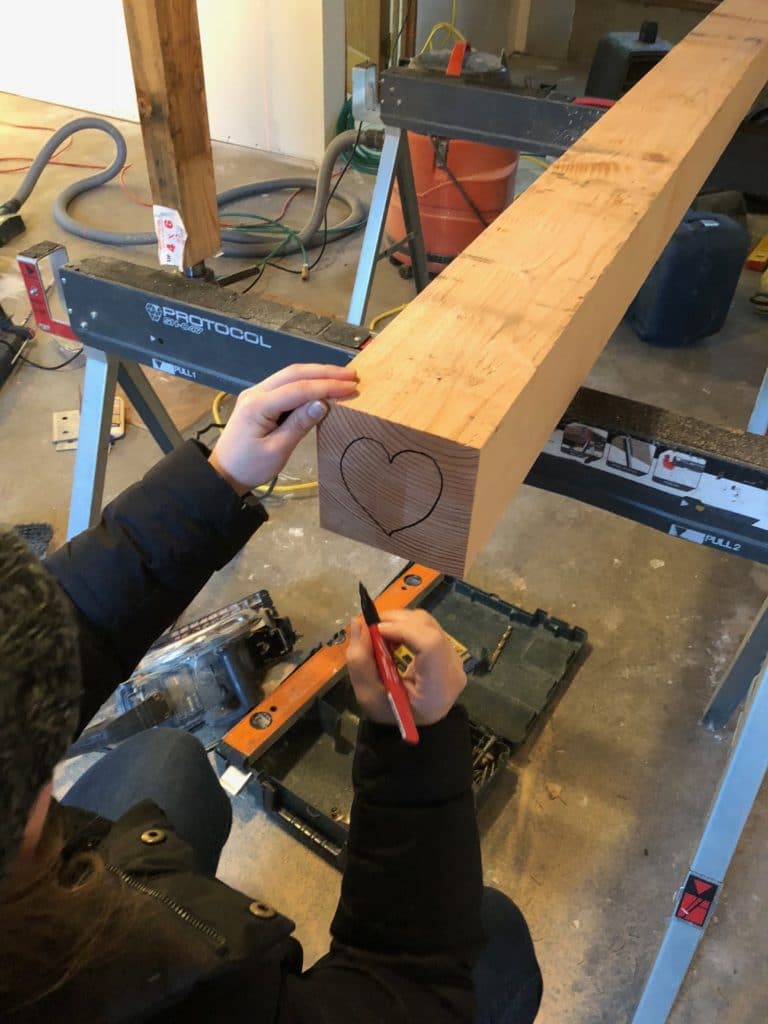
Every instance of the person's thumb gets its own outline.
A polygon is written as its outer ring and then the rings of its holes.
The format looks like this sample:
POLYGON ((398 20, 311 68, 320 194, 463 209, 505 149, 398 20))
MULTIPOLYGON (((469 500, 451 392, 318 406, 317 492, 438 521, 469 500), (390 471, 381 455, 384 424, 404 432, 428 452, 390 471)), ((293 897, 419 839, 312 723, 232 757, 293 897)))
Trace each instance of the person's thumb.
POLYGON ((356 644, 360 642, 361 632, 361 623, 358 616, 352 618, 350 625, 349 634, 350 644, 356 644))
POLYGON ((326 402, 319 400, 314 400, 294 410, 281 426, 274 433, 274 438, 279 439, 291 452, 301 439, 309 433, 328 414, 328 406, 326 402))

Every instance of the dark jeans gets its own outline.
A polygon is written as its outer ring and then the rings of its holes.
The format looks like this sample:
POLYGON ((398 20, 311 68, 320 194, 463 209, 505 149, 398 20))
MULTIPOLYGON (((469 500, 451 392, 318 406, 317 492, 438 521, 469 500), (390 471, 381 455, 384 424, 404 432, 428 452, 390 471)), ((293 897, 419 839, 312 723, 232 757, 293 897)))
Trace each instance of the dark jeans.
POLYGON ((128 738, 90 767, 68 791, 61 803, 91 811, 109 820, 116 820, 142 800, 151 800, 164 811, 176 833, 189 843, 194 851, 199 872, 211 877, 215 875, 221 851, 229 835, 232 819, 232 810, 229 798, 219 783, 202 745, 188 733, 169 728, 155 728, 128 738))
MULTIPOLYGON (((201 744, 186 732, 159 727, 130 738, 90 767, 68 792, 62 803, 92 811, 108 819, 115 820, 137 803, 148 798, 162 808, 176 832, 188 842, 195 853, 200 872, 212 877, 231 827, 232 813, 230 801, 221 787, 201 744)), ((527 924, 517 906, 498 890, 486 887, 483 896, 482 913, 488 944, 474 971, 477 1006, 476 1024, 529 1024, 534 1020, 541 1000, 542 982, 527 924)))

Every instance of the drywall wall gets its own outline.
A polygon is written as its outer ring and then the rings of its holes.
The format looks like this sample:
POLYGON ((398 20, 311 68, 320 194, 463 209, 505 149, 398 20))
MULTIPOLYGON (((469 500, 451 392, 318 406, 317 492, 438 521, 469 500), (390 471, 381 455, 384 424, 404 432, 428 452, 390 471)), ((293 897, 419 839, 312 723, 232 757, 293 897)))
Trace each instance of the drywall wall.
MULTIPOLYGON (((498 53, 507 46, 511 0, 483 0, 482 4, 474 0, 458 0, 456 7, 456 26, 471 42, 474 48, 494 53, 498 53)), ((451 20, 451 0, 419 0, 418 9, 416 39, 417 50, 422 47, 432 26, 438 22, 451 20)), ((443 34, 438 42, 446 40, 447 36, 443 34)))
POLYGON ((530 6, 525 52, 533 55, 563 60, 567 57, 571 36, 576 0, 535 0, 530 6))
MULTIPOLYGON (((198 0, 198 5, 211 132, 214 139, 318 161, 333 132, 344 94, 344 0, 198 0)), ((27 43, 6 47, 0 65, 0 90, 120 118, 138 120, 121 0, 25 0, 23 17, 29 33, 27 43)))

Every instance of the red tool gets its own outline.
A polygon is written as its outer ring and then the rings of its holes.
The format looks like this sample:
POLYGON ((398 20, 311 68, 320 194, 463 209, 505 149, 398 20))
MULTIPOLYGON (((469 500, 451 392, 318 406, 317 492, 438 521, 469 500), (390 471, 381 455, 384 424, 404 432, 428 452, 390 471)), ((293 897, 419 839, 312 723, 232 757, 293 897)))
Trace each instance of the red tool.
POLYGON ((768 235, 765 235, 751 253, 746 262, 746 267, 751 270, 762 272, 768 267, 768 235))
POLYGON ((471 49, 469 42, 465 40, 459 40, 454 46, 452 50, 446 70, 446 76, 453 77, 461 77, 463 66, 466 55, 471 49))
POLYGON ((45 260, 49 260, 55 283, 60 288, 58 279, 60 270, 66 263, 68 259, 66 248, 58 243, 50 242, 41 242, 18 254, 17 261, 28 296, 36 326, 41 330, 60 337, 80 342, 80 338, 76 335, 68 322, 56 320, 49 306, 46 289, 43 282, 41 265, 45 260))
POLYGON ((572 101, 574 105, 586 106, 590 106, 607 110, 614 106, 616 101, 612 99, 606 99, 598 97, 583 96, 574 98, 572 101))
POLYGON ((419 739, 407 690, 397 669, 391 653, 378 628, 380 618, 374 603, 363 584, 359 583, 359 590, 363 617, 368 627, 373 647, 374 654, 380 678, 385 689, 403 740, 408 743, 417 744, 419 739))

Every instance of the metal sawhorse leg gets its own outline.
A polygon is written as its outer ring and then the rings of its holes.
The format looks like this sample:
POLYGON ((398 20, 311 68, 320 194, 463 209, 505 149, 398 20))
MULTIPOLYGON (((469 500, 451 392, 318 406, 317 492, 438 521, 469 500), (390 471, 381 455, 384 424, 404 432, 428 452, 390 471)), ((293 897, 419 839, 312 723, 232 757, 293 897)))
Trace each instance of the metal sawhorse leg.
POLYGON ((360 254, 347 320, 353 324, 362 324, 365 318, 376 266, 379 259, 401 249, 407 242, 417 292, 421 291, 430 283, 412 167, 406 133, 397 128, 386 128, 381 156, 360 254), (394 180, 397 179, 407 235, 401 242, 380 253, 381 241, 394 180))
POLYGON ((755 621, 744 639, 703 715, 703 724, 714 731, 723 728, 746 696, 768 650, 768 599, 766 599, 755 621))
MULTIPOLYGON (((744 639, 703 715, 702 723, 713 731, 723 728, 746 696, 768 648, 768 598, 760 610, 757 618, 744 639)), ((759 390, 747 428, 748 432, 761 435, 768 434, 768 370, 759 390)))
POLYGON ((631 1024, 663 1024, 667 1019, 688 968, 712 914, 715 901, 747 819, 768 767, 768 664, 764 647, 762 664, 755 679, 733 742, 733 746, 686 880, 676 899, 675 908, 631 1024))
POLYGON ((71 495, 67 539, 93 525, 98 518, 101 510, 108 449, 108 443, 116 386, 118 381, 164 453, 182 444, 183 439, 140 367, 134 363, 124 362, 99 350, 85 348, 86 358, 78 444, 71 495))
POLYGON ((758 393, 748 425, 747 429, 750 433, 763 435, 768 434, 768 370, 765 375, 758 393))

